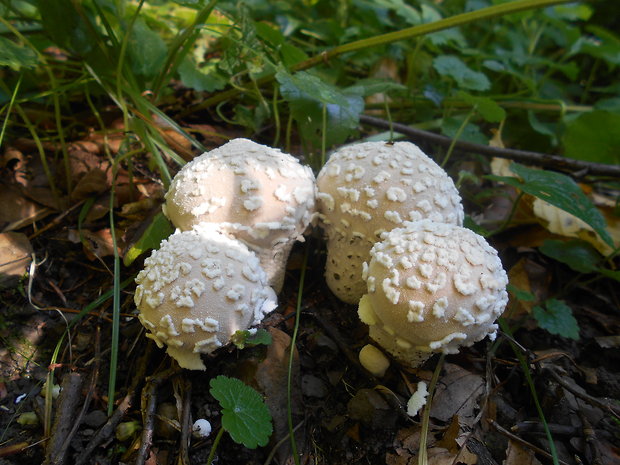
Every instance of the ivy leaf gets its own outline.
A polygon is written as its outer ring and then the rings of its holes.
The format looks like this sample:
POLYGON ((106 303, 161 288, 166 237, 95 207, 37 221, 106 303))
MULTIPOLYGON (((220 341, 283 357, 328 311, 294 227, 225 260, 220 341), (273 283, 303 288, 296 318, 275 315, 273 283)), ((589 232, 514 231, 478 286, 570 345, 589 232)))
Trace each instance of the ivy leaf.
POLYGON ((620 114, 600 110, 596 110, 584 114, 572 121, 567 125, 563 140, 566 156, 575 159, 611 164, 620 164, 620 131, 614 129, 620 127, 620 114))
POLYGON ((124 266, 129 266, 138 257, 148 250, 151 249, 157 249, 162 240, 170 236, 174 231, 174 229, 162 212, 158 212, 153 218, 151 222, 144 231, 138 240, 127 250, 123 259, 124 266))
POLYGON ((509 167, 519 178, 489 175, 488 178, 508 184, 545 201, 577 217, 592 227, 595 232, 599 234, 603 241, 611 247, 615 248, 612 239, 606 230, 606 221, 600 212, 571 178, 560 173, 530 168, 513 162, 509 167))
POLYGON ((550 333, 577 340, 579 339, 579 329, 578 324, 572 313, 571 308, 562 301, 555 299, 549 299, 543 303, 544 307, 540 306, 535 306, 532 311, 540 327, 546 330, 550 333))
POLYGON ((572 269, 581 273, 589 273, 597 271, 601 257, 597 250, 588 243, 581 240, 575 240, 565 241, 548 239, 544 241, 543 245, 539 249, 542 253, 551 258, 567 265, 572 269))
POLYGON ((484 91, 490 89, 490 82, 484 73, 475 71, 471 69, 462 61, 458 57, 450 55, 442 55, 437 57, 433 61, 433 66, 440 75, 450 77, 455 80, 459 87, 471 90, 484 91))
POLYGON ((7 66, 15 71, 19 71, 22 67, 27 68, 34 68, 38 62, 38 58, 34 51, 28 47, 19 45, 12 41, 4 37, 0 37, 0 66, 7 66))
POLYGON ((272 417, 260 394, 255 390, 238 379, 220 375, 210 381, 210 393, 219 403, 222 408, 222 426, 230 435, 234 441, 252 449, 266 445, 272 432, 272 417))

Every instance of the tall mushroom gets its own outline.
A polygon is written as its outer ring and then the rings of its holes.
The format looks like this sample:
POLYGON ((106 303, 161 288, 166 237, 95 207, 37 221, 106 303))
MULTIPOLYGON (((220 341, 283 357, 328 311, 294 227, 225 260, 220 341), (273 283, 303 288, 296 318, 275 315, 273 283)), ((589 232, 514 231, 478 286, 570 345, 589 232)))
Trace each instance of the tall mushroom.
POLYGON ((367 293, 360 299, 358 313, 361 320, 368 325, 370 337, 398 360, 410 366, 417 366, 434 352, 455 353, 460 346, 469 346, 487 336, 494 340, 497 328, 495 320, 503 312, 508 300, 506 289, 508 279, 496 251, 480 236, 470 230, 454 225, 424 220, 406 224, 385 234, 384 239, 373 246, 369 263, 364 266, 363 276, 367 286, 367 293))
POLYGON ((145 260, 145 265, 136 278, 137 286, 134 298, 136 305, 140 311, 139 319, 147 331, 147 336, 155 341, 160 348, 166 345, 168 354, 177 360, 181 367, 203 371, 205 367, 200 356, 227 344, 236 330, 243 330, 261 321, 264 315, 276 307, 276 297, 273 290, 268 286, 266 277, 255 254, 242 243, 223 234, 212 225, 201 224, 188 231, 178 231, 162 242, 161 247, 145 260))
POLYGON ((401 226, 403 222, 430 219, 436 222, 461 225, 463 220, 463 210, 458 192, 447 173, 413 144, 408 142, 367 142, 344 147, 333 153, 317 177, 317 206, 321 223, 328 239, 327 250, 326 279, 329 287, 340 300, 355 305, 365 292, 365 284, 361 278, 363 262, 368 260, 370 249, 383 233, 401 226))
POLYGON ((202 222, 215 223, 225 232, 244 242, 250 249, 256 252, 270 284, 278 293, 282 288, 286 262, 294 242, 303 239, 302 235, 314 216, 315 198, 315 180, 311 169, 301 165, 296 158, 279 150, 258 144, 246 139, 234 139, 220 147, 205 153, 184 166, 175 176, 165 197, 164 213, 178 229, 187 230, 202 222))

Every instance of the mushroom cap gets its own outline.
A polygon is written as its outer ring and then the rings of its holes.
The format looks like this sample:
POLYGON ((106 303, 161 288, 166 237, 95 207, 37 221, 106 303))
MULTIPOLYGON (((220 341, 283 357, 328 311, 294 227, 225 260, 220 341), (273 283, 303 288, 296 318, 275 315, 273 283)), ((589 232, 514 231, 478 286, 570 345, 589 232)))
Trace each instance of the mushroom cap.
POLYGON ((211 226, 204 224, 184 232, 178 231, 162 242, 160 248, 152 253, 145 261, 144 268, 136 277, 137 286, 133 300, 140 311, 139 319, 147 331, 147 336, 155 341, 160 348, 167 344, 167 352, 184 368, 205 370, 200 354, 207 354, 228 343, 232 335, 238 330, 244 330, 261 321, 264 315, 277 306, 274 292, 267 284, 265 275, 255 254, 242 243, 223 234, 211 226))
POLYGON ((220 147, 199 156, 183 167, 174 178, 165 197, 164 213, 178 229, 187 230, 202 222, 217 223, 223 231, 242 241, 259 254, 263 267, 268 273, 269 282, 278 290, 281 286, 284 271, 268 265, 274 255, 277 261, 285 263, 293 241, 304 239, 301 236, 315 215, 315 178, 310 168, 301 165, 296 158, 279 150, 242 138, 232 140, 220 147))
POLYGON ((391 144, 384 142, 365 142, 344 147, 333 153, 317 177, 317 206, 322 226, 328 238, 326 276, 328 286, 339 299, 347 303, 356 304, 365 292, 365 285, 361 276, 363 262, 368 260, 371 247, 384 233, 401 226, 406 221, 429 219, 437 222, 461 225, 464 215, 459 194, 453 182, 446 172, 411 142, 398 142, 391 144))
POLYGON ((188 230, 200 222, 219 223, 222 229, 249 244, 266 248, 294 239, 303 233, 313 217, 315 196, 314 176, 309 167, 301 165, 296 158, 277 149, 261 145, 247 139, 234 139, 220 147, 199 156, 183 167, 174 178, 165 196, 166 202, 164 212, 175 226, 182 230, 188 230))
POLYGON ((366 344, 360 351, 358 356, 361 365, 373 375, 380 378, 384 376, 390 364, 389 360, 381 351, 371 344, 366 344))
POLYGON ((427 219, 437 222, 461 225, 464 215, 459 194, 453 182, 444 170, 411 142, 366 142, 346 146, 333 153, 317 177, 317 206, 321 221, 328 234, 336 232, 344 236, 358 236, 374 244, 379 239, 382 233, 400 226, 405 222, 427 219))
POLYGON ((358 312, 362 321, 370 326, 370 336, 399 360, 412 364, 422 361, 433 352, 456 353, 459 346, 469 346, 489 335, 493 340, 498 326, 493 322, 503 312, 508 300, 506 289, 508 279, 496 251, 481 236, 463 227, 424 220, 411 223, 385 234, 384 239, 373 246, 370 261, 364 268, 363 274, 369 292, 360 299, 358 312))

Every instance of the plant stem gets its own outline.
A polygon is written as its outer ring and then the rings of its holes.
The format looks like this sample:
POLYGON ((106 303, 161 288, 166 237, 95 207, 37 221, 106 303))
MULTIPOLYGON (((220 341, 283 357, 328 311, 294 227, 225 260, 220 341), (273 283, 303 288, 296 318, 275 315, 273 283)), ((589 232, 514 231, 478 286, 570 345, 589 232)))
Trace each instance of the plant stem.
POLYGON ((214 459, 216 451, 222 436, 223 436, 224 430, 223 426, 221 426, 215 438, 210 452, 207 461, 207 465, 211 465, 214 459))
POLYGON ((435 369, 429 386, 427 400, 424 409, 422 419, 420 441, 418 456, 418 465, 428 465, 427 450, 427 441, 430 418, 430 412, 435 389, 445 358, 445 354, 441 353, 435 369))
POLYGON ((301 313, 302 298, 304 285, 309 252, 309 248, 306 244, 301 271, 296 307, 295 325, 291 339, 288 364, 287 383, 287 416, 291 447, 291 453, 294 459, 295 465, 300 465, 299 457, 295 440, 292 413, 292 380, 293 364, 295 349, 295 345, 299 329, 301 313))

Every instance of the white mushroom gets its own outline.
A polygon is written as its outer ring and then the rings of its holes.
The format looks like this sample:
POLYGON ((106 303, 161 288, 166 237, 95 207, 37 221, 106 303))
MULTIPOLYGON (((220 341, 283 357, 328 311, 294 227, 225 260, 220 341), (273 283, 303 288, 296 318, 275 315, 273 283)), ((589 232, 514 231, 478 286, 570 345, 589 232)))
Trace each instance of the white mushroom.
POLYGON ((137 287, 134 298, 136 305, 140 311, 139 319, 147 331, 147 336, 155 341, 160 348, 167 344, 167 353, 177 360, 182 368, 205 370, 200 354, 207 354, 227 344, 236 330, 244 330, 261 321, 264 315, 276 307, 276 297, 270 286, 255 254, 239 241, 230 238, 207 224, 201 224, 189 231, 182 232, 178 231, 162 242, 160 248, 145 260, 145 265, 136 278, 137 287))
POLYGON ((218 223, 222 230, 242 241, 252 250, 256 252, 270 284, 277 292, 281 291, 286 262, 294 242, 303 239, 302 235, 314 216, 315 190, 314 176, 310 168, 301 165, 296 158, 279 150, 261 145, 246 139, 235 139, 222 146, 198 157, 186 165, 177 173, 165 197, 164 213, 178 229, 187 230, 202 222, 218 223))
POLYGON ((360 299, 358 312, 361 320, 369 326, 369 336, 398 360, 410 366, 417 366, 434 352, 455 353, 460 346, 469 346, 487 336, 495 338, 497 327, 495 320, 503 312, 508 300, 506 289, 507 277, 496 251, 479 235, 463 227, 424 220, 419 222, 409 223, 386 234, 383 240, 372 247, 370 263, 365 264, 363 274, 369 291, 360 299))
POLYGON ((365 291, 365 285, 361 277, 362 263, 368 260, 370 249, 383 233, 402 226, 404 222, 428 219, 437 222, 461 225, 463 220, 463 210, 458 192, 447 173, 413 144, 408 142, 368 142, 344 147, 333 153, 317 177, 317 206, 321 222, 328 239, 328 255, 325 274, 328 285, 337 297, 347 303, 357 303, 365 291))

